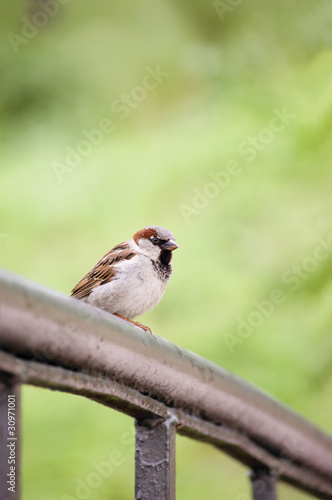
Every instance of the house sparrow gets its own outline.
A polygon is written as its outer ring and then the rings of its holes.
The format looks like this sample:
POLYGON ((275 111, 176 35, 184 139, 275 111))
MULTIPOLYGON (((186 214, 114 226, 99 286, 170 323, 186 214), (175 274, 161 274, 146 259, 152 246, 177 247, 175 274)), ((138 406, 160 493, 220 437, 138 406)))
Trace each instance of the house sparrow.
POLYGON ((174 242, 174 237, 167 229, 156 226, 149 226, 135 233, 131 240, 120 244, 111 249, 87 274, 74 288, 71 293, 73 297, 82 300, 133 323, 147 331, 151 332, 150 328, 130 320, 155 307, 159 303, 165 292, 167 284, 172 272, 171 260, 173 251, 179 246, 174 242))

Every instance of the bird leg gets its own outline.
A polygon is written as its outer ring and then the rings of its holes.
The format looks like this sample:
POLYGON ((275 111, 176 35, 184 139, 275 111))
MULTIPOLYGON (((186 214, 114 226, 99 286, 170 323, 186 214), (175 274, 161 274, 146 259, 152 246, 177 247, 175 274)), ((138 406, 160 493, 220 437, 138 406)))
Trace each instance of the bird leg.
POLYGON ((133 321, 117 313, 114 313, 114 315, 127 321, 141 328, 145 331, 152 333, 151 329, 148 327, 138 322, 133 321))

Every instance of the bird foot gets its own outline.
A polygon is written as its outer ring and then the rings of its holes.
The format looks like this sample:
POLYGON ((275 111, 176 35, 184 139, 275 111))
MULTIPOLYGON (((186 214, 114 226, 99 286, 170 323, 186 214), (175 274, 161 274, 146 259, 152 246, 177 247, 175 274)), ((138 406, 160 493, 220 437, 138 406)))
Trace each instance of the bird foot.
POLYGON ((123 319, 139 327, 145 331, 146 331, 152 334, 152 332, 150 328, 138 322, 133 321, 117 313, 114 313, 114 315, 123 319))

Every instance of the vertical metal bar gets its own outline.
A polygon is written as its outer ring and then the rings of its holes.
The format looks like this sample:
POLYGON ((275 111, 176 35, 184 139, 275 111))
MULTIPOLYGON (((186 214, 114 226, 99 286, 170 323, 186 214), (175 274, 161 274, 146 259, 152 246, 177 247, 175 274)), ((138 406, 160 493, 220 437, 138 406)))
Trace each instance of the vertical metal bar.
POLYGON ((250 473, 251 483, 252 481, 253 500, 277 500, 276 483, 276 475, 272 471, 267 468, 260 467, 253 469, 250 473))
POLYGON ((20 496, 20 387, 13 376, 0 372, 0 500, 18 500, 20 496))
POLYGON ((135 456, 136 462, 135 485, 135 500, 175 500, 175 441, 177 418, 171 417, 163 421, 136 421, 136 452, 135 456))

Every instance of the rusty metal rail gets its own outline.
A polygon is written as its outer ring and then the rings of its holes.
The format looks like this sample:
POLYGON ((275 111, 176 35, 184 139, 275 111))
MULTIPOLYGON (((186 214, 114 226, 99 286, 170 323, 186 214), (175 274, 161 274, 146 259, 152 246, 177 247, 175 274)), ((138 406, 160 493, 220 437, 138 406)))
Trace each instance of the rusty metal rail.
MULTIPOLYGON (((175 500, 175 442, 177 433, 212 444, 249 467, 254 500, 273 500, 277 498, 276 489, 277 480, 285 481, 322 499, 332 499, 332 439, 301 417, 259 390, 227 372, 220 367, 161 338, 148 334, 116 317, 76 300, 36 285, 4 271, 0 271, 0 422, 2 428, 2 440, 6 439, 5 407, 8 395, 23 383, 54 389, 84 396, 132 416, 136 421, 136 500, 175 500)), ((7 475, 6 446, 0 446, 0 478, 7 475)), ((0 492, 1 499, 18 499, 18 493, 8 495, 7 486, 2 480, 0 492)))

